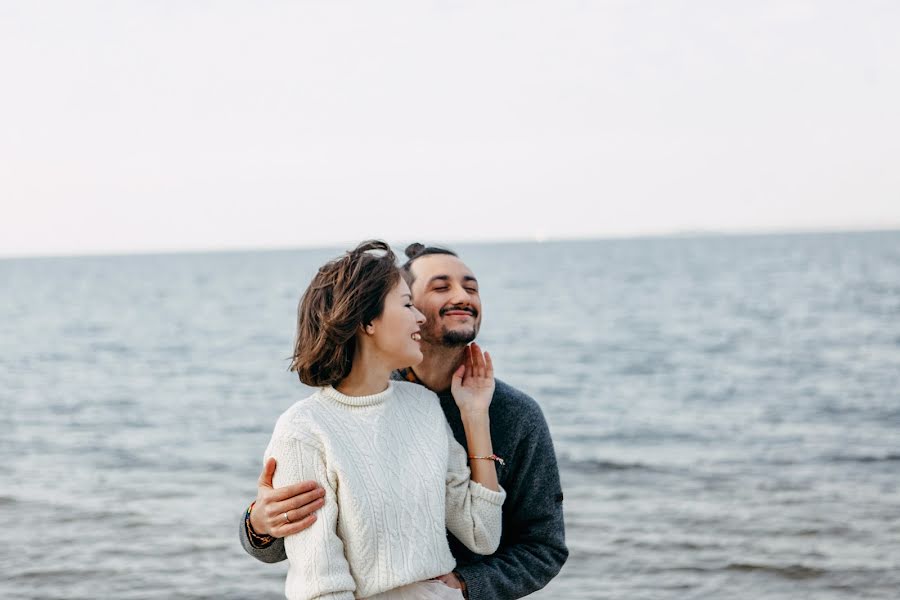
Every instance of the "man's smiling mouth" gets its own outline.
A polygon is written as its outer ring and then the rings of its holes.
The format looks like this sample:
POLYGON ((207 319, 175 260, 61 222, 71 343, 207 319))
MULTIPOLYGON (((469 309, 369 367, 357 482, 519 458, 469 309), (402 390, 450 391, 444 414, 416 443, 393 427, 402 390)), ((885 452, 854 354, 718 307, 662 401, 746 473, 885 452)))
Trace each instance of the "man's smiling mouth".
POLYGON ((476 312, 472 309, 465 309, 454 308, 450 309, 446 309, 441 311, 441 316, 449 315, 452 316, 476 316, 476 312))

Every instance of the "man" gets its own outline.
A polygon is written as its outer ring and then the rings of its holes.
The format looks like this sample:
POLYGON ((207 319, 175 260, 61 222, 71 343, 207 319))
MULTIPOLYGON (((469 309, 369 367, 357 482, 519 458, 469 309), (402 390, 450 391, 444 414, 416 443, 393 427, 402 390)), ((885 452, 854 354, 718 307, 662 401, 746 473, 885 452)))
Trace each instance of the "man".
MULTIPOLYGON (((545 586, 559 571, 569 554, 565 545, 561 487, 555 455, 547 424, 535 400, 498 379, 489 412, 494 453, 505 461, 497 466, 498 481, 508 494, 503 507, 503 530, 499 549, 490 557, 473 553, 448 533, 451 550, 458 563, 455 571, 439 578, 448 586, 459 589, 471 600, 505 600, 523 597, 545 586)), ((476 278, 454 252, 445 249, 413 244, 406 249, 408 260, 401 270, 412 291, 414 306, 428 318, 421 330, 421 348, 425 359, 417 366, 395 373, 395 377, 419 383, 436 392, 456 440, 465 447, 466 439, 459 412, 450 392, 451 377, 464 356, 466 346, 476 338, 481 322, 481 303, 476 278)), ((282 537, 302 532, 314 522, 325 491, 314 482, 304 482, 273 490, 271 480, 276 466, 270 460, 260 478, 257 498, 241 522, 241 542, 250 555, 269 563, 286 559, 282 537)))

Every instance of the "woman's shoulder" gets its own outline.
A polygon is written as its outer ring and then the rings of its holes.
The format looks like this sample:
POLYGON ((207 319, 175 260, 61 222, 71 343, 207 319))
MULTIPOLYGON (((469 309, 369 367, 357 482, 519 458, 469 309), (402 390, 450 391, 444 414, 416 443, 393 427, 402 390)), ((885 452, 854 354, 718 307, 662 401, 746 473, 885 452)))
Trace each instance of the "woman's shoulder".
POLYGON ((311 433, 318 429, 318 425, 322 417, 319 407, 321 406, 321 396, 319 390, 314 390, 311 394, 295 403, 281 414, 276 422, 272 437, 300 439, 298 440, 311 439, 311 433))
POLYGON ((427 388, 419 384, 403 381, 393 381, 394 395, 398 401, 396 410, 402 411, 403 418, 414 420, 419 427, 428 423, 445 425, 446 421, 438 396, 427 388))

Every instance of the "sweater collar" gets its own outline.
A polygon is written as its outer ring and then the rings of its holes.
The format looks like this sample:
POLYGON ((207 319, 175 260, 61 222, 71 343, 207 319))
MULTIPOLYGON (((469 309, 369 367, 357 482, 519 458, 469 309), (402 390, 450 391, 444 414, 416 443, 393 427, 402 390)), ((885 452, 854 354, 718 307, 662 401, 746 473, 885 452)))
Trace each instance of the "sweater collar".
POLYGON ((358 407, 372 406, 384 403, 393 393, 394 385, 392 381, 388 381, 388 387, 383 391, 376 394, 364 396, 349 396, 341 393, 332 386, 327 386, 322 388, 322 394, 327 398, 344 405, 358 407))

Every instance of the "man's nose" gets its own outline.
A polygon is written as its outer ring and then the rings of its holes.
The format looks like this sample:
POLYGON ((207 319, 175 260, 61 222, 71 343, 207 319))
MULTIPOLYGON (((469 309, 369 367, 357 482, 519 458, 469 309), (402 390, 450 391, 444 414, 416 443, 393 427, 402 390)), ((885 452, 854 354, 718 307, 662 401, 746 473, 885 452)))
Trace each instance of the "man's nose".
POLYGON ((465 290, 462 286, 454 286, 452 292, 451 299, 451 303, 455 305, 458 304, 470 304, 470 296, 469 292, 465 290))

